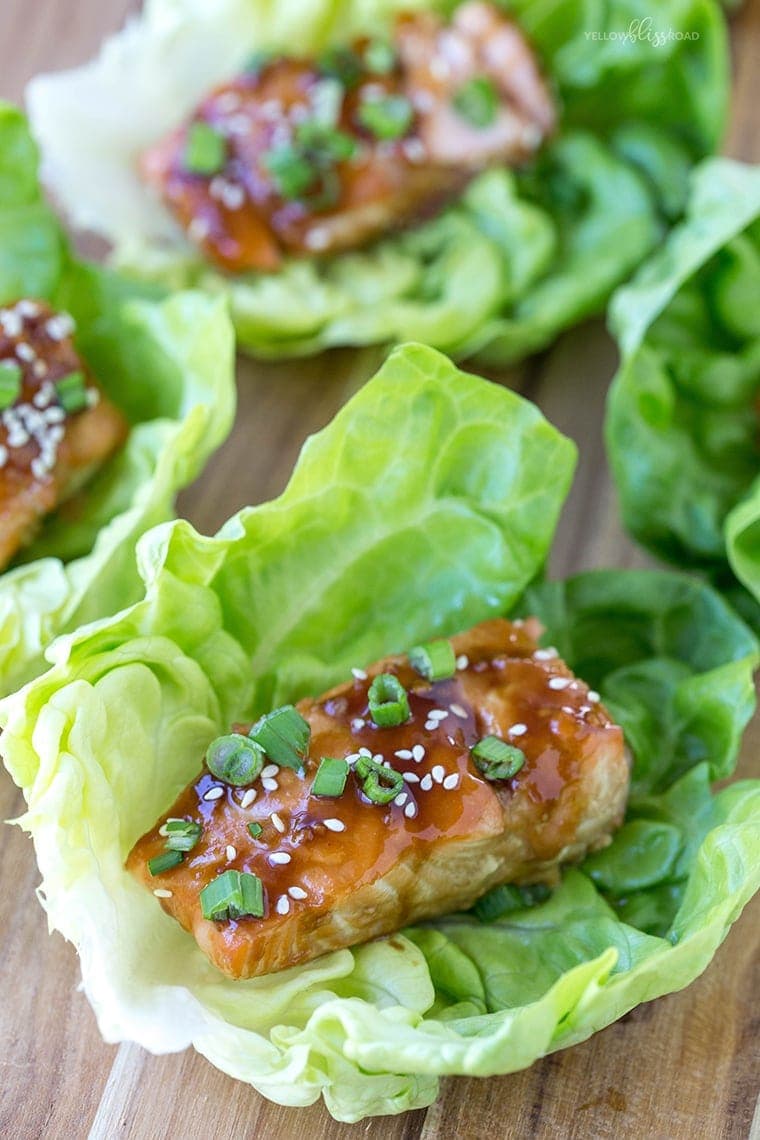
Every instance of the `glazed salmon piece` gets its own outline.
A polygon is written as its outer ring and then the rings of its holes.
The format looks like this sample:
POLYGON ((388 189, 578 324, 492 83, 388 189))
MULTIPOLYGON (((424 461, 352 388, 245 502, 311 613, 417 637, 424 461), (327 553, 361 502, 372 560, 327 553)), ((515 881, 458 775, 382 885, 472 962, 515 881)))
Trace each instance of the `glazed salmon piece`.
POLYGON ((213 91, 201 104, 190 121, 141 155, 140 171, 205 256, 229 273, 277 270, 285 256, 309 256, 351 249, 436 212, 477 173, 493 163, 518 164, 530 159, 555 125, 554 104, 528 44, 517 26, 492 4, 469 1, 457 9, 450 23, 429 12, 399 17, 391 41, 360 39, 317 60, 282 58, 254 63, 246 72, 213 91))
POLYGON ((123 443, 129 426, 120 411, 106 398, 74 347, 71 337, 75 325, 67 314, 54 312, 45 302, 29 299, 0 307, 0 541, 0 569, 5 568, 11 559, 32 540, 45 517, 72 497, 123 443))
POLYGON ((559 866, 606 844, 623 817, 630 769, 622 734, 593 692, 570 672, 552 649, 538 649, 539 623, 496 619, 451 639, 457 663, 451 676, 430 682, 418 673, 405 656, 389 657, 315 700, 302 700, 296 707, 309 726, 310 738, 302 772, 269 763, 249 786, 232 786, 205 768, 131 851, 126 867, 158 897, 163 908, 193 934, 207 957, 223 972, 238 979, 268 973, 398 930, 409 923, 468 907, 495 884, 556 882, 559 866), (200 892, 231 869, 257 878, 261 892, 261 916, 212 920, 203 916, 200 892), (395 676, 407 692, 409 719, 393 727, 377 727, 368 709, 368 690, 379 674, 395 676), (483 738, 495 736, 510 746, 510 755, 523 758, 513 778, 487 778, 471 750, 483 738), (151 875, 149 862, 166 854, 167 823, 196 829, 197 840, 174 867, 151 875), (373 803, 364 792, 363 764, 391 765, 399 784, 390 803, 373 803), (313 785, 323 757, 348 760, 349 771, 341 794, 314 795, 313 785))

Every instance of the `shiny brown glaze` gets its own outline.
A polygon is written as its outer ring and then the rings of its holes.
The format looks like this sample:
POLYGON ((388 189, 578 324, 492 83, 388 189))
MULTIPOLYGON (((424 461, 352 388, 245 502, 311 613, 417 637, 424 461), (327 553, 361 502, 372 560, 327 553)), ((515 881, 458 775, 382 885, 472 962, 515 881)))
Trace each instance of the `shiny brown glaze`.
MULTIPOLYGON (((186 124, 143 154, 140 164, 144 179, 154 186, 186 232, 209 259, 228 272, 278 269, 285 255, 310 256, 355 248, 393 229, 434 213, 476 173, 494 162, 517 164, 529 160, 554 125, 554 107, 530 49, 518 28, 492 5, 471 0, 459 8, 449 25, 430 12, 400 17, 393 35, 398 64, 385 75, 362 71, 355 85, 344 88, 336 125, 356 142, 355 155, 334 165, 336 192, 329 204, 320 203, 316 187, 300 199, 287 201, 278 192, 263 160, 273 147, 292 142, 299 122, 314 117, 319 88, 327 76, 317 62, 287 58, 276 59, 217 88, 200 104, 191 121, 208 123, 227 140, 225 168, 210 176, 189 172, 183 159, 189 128, 186 124), (392 95, 409 99, 415 115, 402 138, 380 141, 361 123, 358 112, 365 96, 376 98, 392 95), (499 106, 493 124, 477 128, 452 109, 452 98, 470 78, 488 76, 498 87, 499 106)), ((350 45, 360 65, 367 42, 364 38, 350 45)))
POLYGON ((54 312, 46 303, 29 298, 0 307, 0 362, 6 361, 21 367, 21 392, 12 406, 0 413, 0 570, 32 538, 43 518, 67 500, 102 464, 125 439, 129 428, 122 414, 103 396, 98 384, 78 354, 72 341, 73 323, 67 315, 54 312), (72 372, 82 372, 91 404, 80 412, 68 413, 62 408, 55 392, 55 382, 72 372))
POLYGON ((305 700, 297 706, 311 726, 311 743, 303 777, 287 767, 278 770, 272 790, 255 781, 256 799, 248 808, 240 806, 247 789, 229 788, 205 769, 133 849, 127 867, 151 889, 172 892, 160 904, 194 934, 207 955, 221 969, 235 977, 265 973, 394 930, 409 922, 468 905, 496 882, 553 879, 559 864, 605 842, 622 814, 629 776, 622 735, 597 699, 557 657, 537 649, 537 623, 512 624, 495 619, 453 639, 456 654, 468 656, 452 679, 430 684, 412 670, 406 657, 390 657, 315 701, 305 700), (414 779, 405 785, 403 802, 381 806, 366 801, 354 772, 339 798, 317 798, 310 791, 321 756, 351 757, 364 748, 414 779), (229 867, 257 874, 265 886, 266 917, 219 923, 202 920, 198 896, 204 885, 229 867), (411 720, 395 728, 374 727, 368 713, 367 690, 378 672, 396 673, 409 693, 411 720), (525 765, 513 780, 490 783, 478 773, 469 749, 487 733, 517 744, 527 757, 525 765), (159 829, 169 817, 202 822, 202 839, 179 867, 152 878, 146 862, 165 848, 159 829), (263 826, 259 839, 252 839, 246 825, 255 820, 263 826), (289 863, 272 865, 270 855, 285 852, 289 863), (324 820, 339 820, 346 830, 330 831, 324 820), (204 797, 217 786, 222 796, 211 802, 204 797), (432 710, 447 713, 432 726, 432 710), (287 891, 294 887, 307 897, 294 899, 287 891))

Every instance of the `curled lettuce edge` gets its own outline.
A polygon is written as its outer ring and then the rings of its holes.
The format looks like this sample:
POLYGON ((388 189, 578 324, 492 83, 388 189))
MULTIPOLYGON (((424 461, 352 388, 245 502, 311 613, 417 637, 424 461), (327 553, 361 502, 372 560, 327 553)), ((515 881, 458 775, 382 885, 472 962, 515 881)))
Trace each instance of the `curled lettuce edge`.
POLYGON ((157 1054, 193 1045, 216 1066, 284 1105, 307 1105, 322 1095, 331 1114, 347 1122, 431 1104, 443 1074, 504 1074, 583 1039, 641 1002, 688 985, 705 967, 760 879, 760 782, 741 781, 710 797, 709 780, 732 772, 743 728, 753 711, 757 642, 728 605, 704 583, 665 571, 602 571, 526 588, 542 567, 572 472, 574 449, 517 395, 460 372, 431 349, 411 345, 398 350, 327 428, 309 441, 281 498, 233 517, 215 538, 203 538, 183 520, 154 528, 138 544, 146 597, 118 614, 58 639, 51 651, 52 669, 0 704, 5 763, 26 796, 27 812, 18 822, 33 835, 49 924, 78 946, 85 990, 107 1041, 133 1040, 157 1054), (651 826, 668 840, 661 868, 647 867, 647 881, 677 892, 664 938, 619 921, 610 888, 626 855, 590 871, 569 869, 551 899, 486 925, 457 915, 266 977, 233 983, 209 965, 195 943, 123 869, 127 851, 193 775, 207 742, 233 720, 335 682, 355 663, 406 646, 430 630, 444 635, 494 613, 536 612, 562 653, 628 721, 640 748, 653 739, 655 755, 637 758, 636 833, 651 826), (503 973, 503 945, 532 963, 528 973, 503 973), (513 983, 531 998, 509 1003, 513 983), (604 898, 592 880, 602 874, 604 898))
MULTIPOLYGON (((692 279, 745 234, 760 219, 760 168, 724 158, 707 159, 693 171, 686 217, 670 234, 662 249, 640 268, 633 281, 617 290, 610 304, 609 325, 621 351, 621 364, 610 388, 604 436, 625 524, 635 537, 665 559, 711 572, 718 582, 729 587, 726 562, 752 597, 735 592, 737 602, 757 626, 760 591, 760 481, 736 477, 728 467, 735 463, 735 450, 720 441, 720 432, 739 432, 728 422, 716 431, 720 452, 708 451, 707 423, 714 407, 738 421, 752 418, 760 383, 760 338, 746 331, 741 349, 733 349, 736 380, 725 373, 728 349, 716 343, 716 335, 704 310, 693 317, 693 326, 686 331, 687 310, 680 319, 679 341, 672 346, 648 343, 650 332, 692 279), (693 369, 702 368, 709 391, 680 394, 672 372, 671 357, 689 352, 693 369), (673 412, 680 398, 683 415, 673 412), (737 393, 729 396, 728 381, 737 393)), ((756 254, 754 268, 747 266, 741 294, 727 292, 728 304, 740 302, 749 312, 760 289, 760 261, 756 254)), ((711 276, 716 280, 722 269, 716 264, 711 276)), ((744 427, 741 434, 748 439, 752 429, 744 427)))
POLYGON ((126 412, 132 426, 126 443, 78 496, 76 513, 66 509, 47 520, 20 563, 0 575, 0 692, 8 692, 45 668, 43 651, 55 636, 135 602, 142 590, 135 559, 135 543, 146 530, 173 515, 175 494, 194 479, 231 427, 235 407, 233 334, 223 300, 188 291, 168 299, 71 258, 55 216, 42 199, 36 179, 36 152, 21 111, 0 101, 0 302, 39 296, 71 312, 77 319, 77 344, 110 397, 126 412))
POLYGON ((201 0, 151 0, 142 15, 105 43, 99 57, 75 71, 34 79, 26 95, 35 132, 43 147, 45 175, 77 226, 98 231, 115 244, 115 263, 125 272, 175 288, 196 287, 228 297, 240 347, 265 359, 310 354, 332 345, 424 341, 460 358, 473 355, 493 363, 508 363, 548 344, 562 328, 603 309, 612 290, 625 280, 661 237, 664 220, 680 213, 682 188, 691 162, 716 149, 724 127, 729 89, 725 21, 713 0, 667 0, 654 16, 643 0, 615 0, 604 13, 596 3, 559 0, 539 8, 529 0, 513 0, 510 9, 535 44, 558 91, 566 131, 549 149, 536 177, 496 169, 475 182, 473 192, 433 221, 362 251, 323 261, 289 260, 278 274, 227 276, 203 262, 158 201, 140 183, 135 160, 140 151, 181 122, 210 88, 237 72, 253 50, 297 41, 304 51, 316 51, 332 40, 383 29, 398 10, 453 7, 449 0, 279 0, 220 0, 211 11, 201 0), (643 29, 620 49, 620 37, 634 25, 643 29), (485 217, 472 199, 488 199, 485 217))

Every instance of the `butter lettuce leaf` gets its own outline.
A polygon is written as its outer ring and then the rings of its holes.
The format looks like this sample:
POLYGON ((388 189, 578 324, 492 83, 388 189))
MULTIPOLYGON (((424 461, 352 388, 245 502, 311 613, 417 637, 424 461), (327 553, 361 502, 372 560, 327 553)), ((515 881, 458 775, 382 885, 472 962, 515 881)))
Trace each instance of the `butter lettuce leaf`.
POLYGON ((37 154, 22 113, 0 102, 0 305, 26 297, 46 299, 52 306, 70 312, 77 323, 76 345, 113 402, 123 410, 132 426, 127 442, 73 501, 51 516, 11 569, 0 575, 0 692, 6 693, 45 668, 43 652, 54 636, 134 602, 143 593, 134 553, 137 538, 152 526, 172 516, 175 494, 197 476, 210 452, 225 438, 234 413, 233 338, 223 301, 187 291, 167 300, 162 290, 136 285, 72 257, 54 214, 41 195, 37 180, 37 154))
POLYGON ((760 877, 760 782, 736 784, 712 799, 708 783, 732 770, 742 729, 753 709, 754 638, 728 605, 705 584, 671 573, 608 572, 537 585, 571 475, 575 450, 520 396, 459 371, 431 348, 399 348, 327 428, 307 443, 288 487, 278 500, 239 513, 214 538, 203 538, 183 521, 158 526, 139 542, 145 597, 122 612, 59 639, 51 650, 52 669, 0 704, 4 760, 29 805, 21 823, 33 836, 48 919, 79 948, 85 989, 107 1040, 133 1040, 158 1053, 194 1046, 217 1066, 283 1104, 305 1105, 322 1096, 333 1115, 346 1121, 430 1104, 442 1075, 507 1073, 594 1032, 638 1003, 685 985, 705 967, 760 877), (127 852, 197 771, 204 748, 231 723, 334 683, 375 656, 507 611, 537 614, 571 666, 588 675, 626 727, 636 762, 629 820, 609 854, 567 873, 551 898, 524 897, 488 922, 458 914, 261 979, 232 982, 210 966, 195 943, 123 869, 127 852), (630 873, 646 827, 658 838, 638 879, 630 873))
POLYGON ((642 0, 615 0, 603 6, 592 0, 515 0, 506 6, 534 43, 560 103, 562 129, 535 166, 516 173, 502 167, 485 173, 442 215, 364 250, 327 259, 288 260, 279 273, 224 275, 201 259, 154 196, 139 182, 138 153, 184 120, 210 88, 236 74, 253 51, 293 46, 307 53, 365 32, 384 33, 400 10, 455 7, 449 0, 279 0, 220 0, 211 7, 202 0, 149 0, 142 15, 105 44, 98 59, 76 71, 34 79, 27 93, 35 131, 43 146, 47 176, 76 224, 100 232, 115 244, 116 262, 129 273, 176 288, 191 286, 228 296, 241 348, 265 357, 313 353, 331 345, 420 340, 460 357, 475 355, 499 364, 517 359, 547 344, 561 329, 603 308, 610 294, 660 240, 666 220, 680 215, 689 167, 719 144, 725 120, 728 78, 724 20, 714 0, 664 0, 655 12, 642 0))
POLYGON ((760 620, 760 549, 757 542, 760 517, 760 457, 757 408, 760 391, 760 320, 757 301, 760 290, 760 168, 714 158, 695 171, 688 213, 660 251, 612 301, 610 323, 621 349, 622 361, 609 394, 606 428, 607 446, 626 525, 638 540, 667 560, 701 570, 728 591, 755 624, 760 620))

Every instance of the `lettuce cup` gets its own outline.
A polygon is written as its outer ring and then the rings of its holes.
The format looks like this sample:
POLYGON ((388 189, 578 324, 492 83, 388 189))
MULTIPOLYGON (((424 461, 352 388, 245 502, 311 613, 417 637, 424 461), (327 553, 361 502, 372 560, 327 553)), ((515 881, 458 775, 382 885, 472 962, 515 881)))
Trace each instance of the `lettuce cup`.
MULTIPOLYGON (((85 990, 107 1041, 132 1040, 159 1054, 193 1045, 215 1065, 282 1104, 307 1105, 322 1096, 332 1115, 346 1121, 428 1105, 445 1074, 487 1075, 517 1071, 547 1053, 579 1042, 638 1004, 685 986, 703 970, 759 882, 760 781, 741 781, 713 793, 711 783, 732 774, 743 729, 754 709, 755 638, 728 604, 706 584, 677 573, 607 570, 550 583, 540 578, 574 465, 574 449, 528 401, 459 370, 434 350, 410 344, 394 351, 379 372, 303 450, 288 487, 276 501, 238 513, 212 538, 202 537, 185 521, 164 524, 143 537, 137 550, 145 597, 123 611, 55 641, 50 671, 1 703, 4 761, 26 797, 27 811, 19 823, 33 835, 48 918, 79 949, 85 990), (496 888, 466 912, 452 914, 273 973, 234 982, 217 969, 160 904, 124 867, 131 849, 194 776, 210 742, 240 725, 284 707, 348 679, 353 668, 506 614, 516 623, 535 616, 543 627, 541 660, 561 658, 595 690, 623 732, 633 758, 625 820, 608 846, 563 872, 553 889, 496 888)), ((441 649, 416 655, 428 670, 441 649)))
POLYGON ((0 469, 3 565, 0 574, 0 691, 7 693, 45 668, 43 652, 53 637, 133 603, 142 591, 133 548, 144 530, 172 516, 176 493, 193 480, 230 428, 234 410, 233 335, 222 301, 186 291, 167 299, 161 289, 136 285, 74 258, 37 184, 37 154, 21 112, 0 103, 0 399, 2 406, 0 469))
POLYGON ((682 210, 688 168, 720 143, 728 96, 724 17, 712 0, 671 0, 657 7, 617 0, 606 8, 564 0, 542 6, 523 0, 508 5, 400 0, 280 2, 227 0, 210 8, 198 0, 151 0, 141 16, 105 44, 99 58, 76 71, 35 79, 27 92, 32 120, 44 153, 46 175, 76 225, 92 229, 113 242, 117 264, 131 274, 177 287, 191 286, 228 297, 241 349, 267 358, 313 353, 330 346, 420 340, 460 357, 476 355, 500 365, 543 347, 564 328, 603 308, 610 294, 660 240, 667 222, 682 210))

